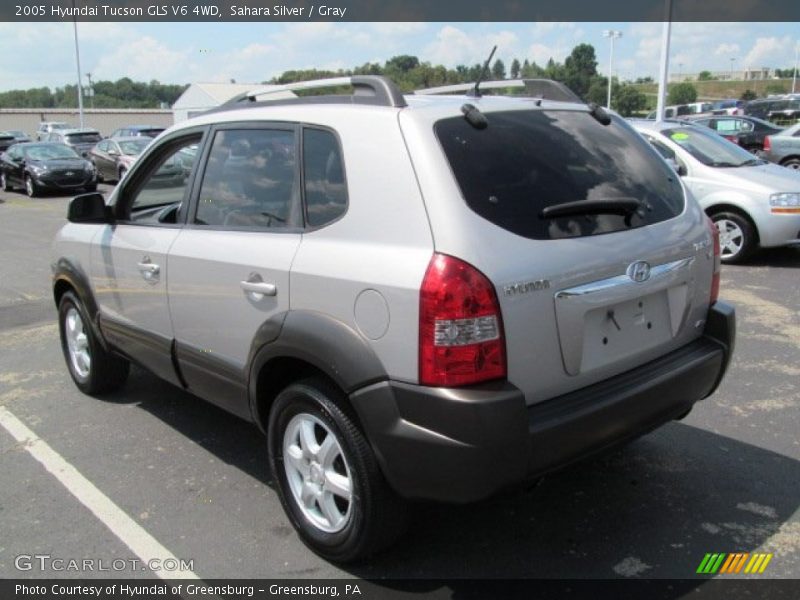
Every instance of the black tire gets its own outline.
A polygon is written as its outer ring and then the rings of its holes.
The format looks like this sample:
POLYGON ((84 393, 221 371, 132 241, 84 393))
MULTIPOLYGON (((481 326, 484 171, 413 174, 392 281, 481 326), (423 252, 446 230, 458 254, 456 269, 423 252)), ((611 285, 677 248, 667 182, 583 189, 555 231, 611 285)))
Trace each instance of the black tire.
POLYGON ((95 162, 93 160, 92 163, 95 169, 98 184, 104 182, 104 178, 102 172, 95 162))
POLYGON ((785 160, 781 162, 781 166, 795 170, 800 170, 800 158, 790 158, 785 160))
POLYGON ((0 186, 2 190, 10 193, 13 189, 5 173, 0 173, 0 186))
MULTIPOLYGON (((725 223, 732 227, 738 227, 740 234, 733 238, 731 246, 726 247, 724 243, 724 239, 721 239, 721 261, 726 264, 739 264, 747 260, 757 248, 757 234, 751 222, 745 217, 738 212, 728 211, 719 211, 710 215, 712 220, 719 228, 721 223, 725 223), (738 246, 738 250, 732 251, 732 246, 738 246)), ((724 231, 720 231, 721 238, 724 238, 724 231)))
POLYGON ((25 175, 25 190, 27 195, 32 198, 36 197, 41 195, 41 190, 38 185, 32 178, 30 175, 25 175))
POLYGON ((283 508, 304 543, 323 558, 340 563, 350 562, 368 557, 391 544, 404 532, 407 521, 407 505, 389 487, 380 470, 372 450, 345 402, 344 394, 332 383, 322 378, 311 378, 291 384, 278 395, 271 409, 268 430, 269 459, 272 472, 283 508), (283 454, 284 435, 293 418, 299 415, 310 415, 323 423, 334 435, 346 462, 351 483, 351 496, 348 520, 341 531, 329 533, 320 528, 305 516, 289 485, 283 454))
POLYGON ((122 181, 123 178, 127 170, 123 167, 120 167, 118 171, 118 182, 122 181))
POLYGON ((62 350, 70 375, 78 388, 83 392, 90 395, 97 395, 114 391, 120 388, 125 382, 128 376, 130 366, 128 361, 106 350, 94 334, 89 317, 82 303, 73 292, 69 291, 64 293, 60 300, 58 309, 59 317, 59 327, 62 350), (67 338, 67 317, 73 310, 77 312, 82 322, 90 360, 88 373, 81 373, 73 362, 71 355, 67 338))

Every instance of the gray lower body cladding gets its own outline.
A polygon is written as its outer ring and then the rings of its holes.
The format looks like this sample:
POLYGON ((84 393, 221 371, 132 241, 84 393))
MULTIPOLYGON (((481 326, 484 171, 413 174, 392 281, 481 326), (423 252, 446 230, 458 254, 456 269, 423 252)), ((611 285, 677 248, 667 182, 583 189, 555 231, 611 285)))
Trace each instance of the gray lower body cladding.
POLYGON ((404 497, 453 502, 467 502, 482 499, 498 491, 528 481, 594 453, 644 434, 687 412, 693 404, 714 392, 727 368, 735 338, 735 315, 732 308, 719 302, 710 309, 705 335, 684 347, 640 367, 584 389, 527 407, 523 393, 507 381, 460 389, 430 388, 388 381, 366 387, 350 395, 389 483, 404 497))

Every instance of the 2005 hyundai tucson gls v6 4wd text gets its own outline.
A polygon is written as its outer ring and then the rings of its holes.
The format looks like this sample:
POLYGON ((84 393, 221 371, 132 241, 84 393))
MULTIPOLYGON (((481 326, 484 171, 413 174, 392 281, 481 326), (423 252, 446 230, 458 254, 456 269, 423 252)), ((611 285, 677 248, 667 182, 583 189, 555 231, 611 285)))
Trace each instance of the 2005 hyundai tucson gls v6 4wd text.
POLYGON ((54 285, 63 351, 72 380, 86 394, 108 393, 124 384, 130 362, 257 425, 268 435, 269 461, 284 510, 306 545, 329 560, 346 561, 369 555, 390 543, 403 530, 410 498, 465 503, 523 483, 594 452, 634 438, 684 414, 715 390, 729 363, 734 341, 734 309, 717 300, 720 266, 717 233, 668 164, 623 119, 574 100, 401 94, 391 81, 378 77, 353 77, 252 91, 213 111, 173 126, 147 148, 107 200, 97 193, 75 197, 54 244, 54 285), (163 177, 160 170, 185 148, 196 147, 185 178, 163 177), (303 90, 346 84, 356 89, 352 96, 293 96, 303 90))

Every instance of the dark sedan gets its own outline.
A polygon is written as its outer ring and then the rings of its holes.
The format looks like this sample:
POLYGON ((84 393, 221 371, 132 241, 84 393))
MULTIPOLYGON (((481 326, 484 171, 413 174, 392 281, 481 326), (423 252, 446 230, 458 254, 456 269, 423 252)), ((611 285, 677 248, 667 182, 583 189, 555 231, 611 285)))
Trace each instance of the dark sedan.
POLYGON ((97 186, 95 168, 90 162, 82 158, 68 146, 59 143, 41 142, 15 144, 0 156, 0 186, 6 191, 11 191, 14 187, 22 186, 30 197, 34 197, 47 190, 72 191, 79 189, 87 191, 95 191, 97 186))
POLYGON ((16 139, 10 132, 6 131, 0 131, 0 151, 6 150, 8 148, 13 144, 16 143, 16 139))
POLYGON ((120 138, 109 138, 98 143, 89 153, 89 157, 97 169, 98 179, 102 181, 108 181, 121 180, 124 175, 130 168, 136 158, 147 146, 153 138, 145 137, 124 137, 120 138))
POLYGON ((761 152, 764 148, 764 140, 766 136, 775 134, 781 131, 781 128, 759 118, 740 116, 705 116, 691 119, 691 122, 708 127, 727 139, 736 143, 745 149, 753 153, 761 152))

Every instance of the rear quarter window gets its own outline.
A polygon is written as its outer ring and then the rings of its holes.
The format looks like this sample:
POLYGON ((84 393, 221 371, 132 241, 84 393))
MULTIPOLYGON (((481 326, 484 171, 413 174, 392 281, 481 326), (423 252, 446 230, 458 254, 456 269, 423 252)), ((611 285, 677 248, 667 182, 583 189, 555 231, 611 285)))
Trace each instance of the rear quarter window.
POLYGON ((627 123, 614 116, 611 125, 603 126, 586 112, 562 110, 526 110, 487 113, 488 127, 482 130, 473 128, 461 117, 447 118, 436 123, 434 129, 467 205, 480 216, 513 233, 531 239, 553 239, 596 235, 640 227, 673 218, 683 212, 684 202, 683 191, 677 175, 627 123), (607 214, 546 218, 541 215, 544 208, 570 201, 634 198, 642 202, 643 208, 631 216, 607 214))

